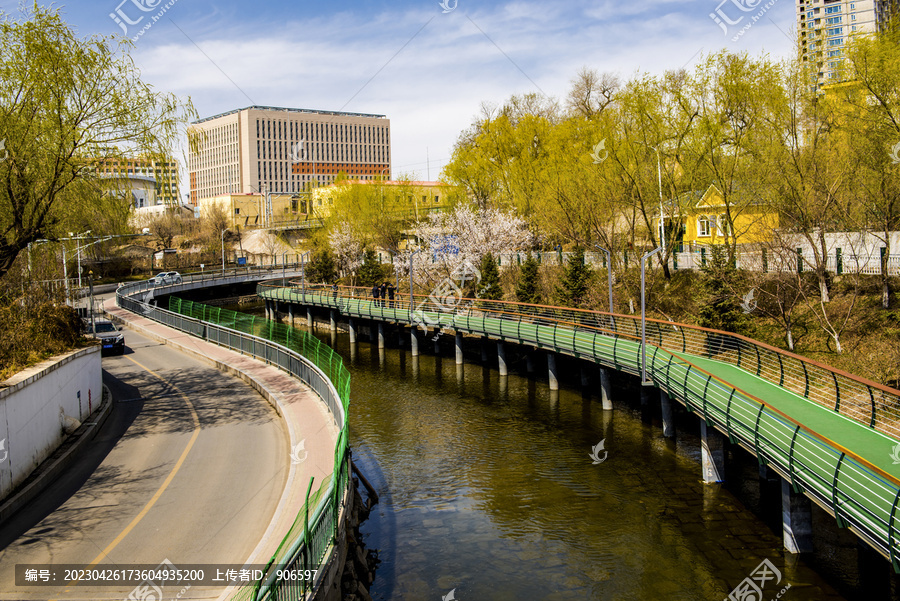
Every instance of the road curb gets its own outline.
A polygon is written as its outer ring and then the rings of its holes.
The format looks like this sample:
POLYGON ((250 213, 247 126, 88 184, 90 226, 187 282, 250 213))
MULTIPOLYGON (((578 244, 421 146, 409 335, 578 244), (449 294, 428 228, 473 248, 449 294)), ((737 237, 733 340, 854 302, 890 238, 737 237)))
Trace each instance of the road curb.
POLYGON ((73 434, 66 438, 60 446, 64 445, 70 440, 74 438, 74 442, 65 450, 61 456, 52 461, 48 460, 38 466, 35 471, 39 472, 36 477, 0 505, 0 523, 4 522, 37 496, 49 485, 59 477, 76 459, 83 447, 93 440, 104 424, 110 413, 113 405, 112 395, 108 387, 104 384, 101 404, 93 414, 87 418, 94 420, 84 422, 73 434))

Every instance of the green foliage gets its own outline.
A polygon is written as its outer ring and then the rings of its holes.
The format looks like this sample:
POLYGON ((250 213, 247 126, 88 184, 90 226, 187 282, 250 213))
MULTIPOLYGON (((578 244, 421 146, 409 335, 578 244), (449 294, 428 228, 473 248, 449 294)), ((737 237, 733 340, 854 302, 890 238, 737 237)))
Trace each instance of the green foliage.
POLYGON ((702 269, 703 275, 701 279, 702 288, 706 296, 705 301, 701 303, 698 322, 700 326, 730 332, 739 332, 743 327, 745 319, 734 291, 738 288, 740 277, 732 262, 728 258, 726 248, 716 245, 711 245, 708 262, 702 269))
POLYGON ((556 288, 556 293, 560 303, 565 306, 578 307, 584 302, 593 276, 593 270, 584 263, 584 248, 578 247, 568 260, 561 282, 556 288))
POLYGON ((332 283, 336 281, 338 276, 336 263, 333 255, 327 247, 314 252, 310 260, 306 265, 305 269, 307 281, 313 283, 332 283))
POLYGON ((479 296, 480 298, 488 300, 502 300, 502 290, 500 286, 500 276, 495 257, 490 252, 482 257, 480 265, 481 278, 479 296))
POLYGON ((377 255, 375 250, 367 249, 364 254, 364 260, 357 273, 357 284, 366 287, 370 287, 386 280, 385 267, 378 262, 377 255))
POLYGON ((529 252, 525 261, 521 266, 519 272, 519 277, 516 288, 516 298, 518 302, 533 304, 541 304, 541 300, 539 288, 539 266, 535 257, 529 252))
POLYGON ((0 168, 0 276, 4 275, 27 244, 42 238, 53 239, 97 212, 83 205, 99 201, 100 180, 95 173, 103 160, 138 155, 163 158, 169 153, 181 125, 197 115, 189 101, 184 105, 176 96, 158 92, 144 82, 128 54, 130 42, 124 41, 112 46, 111 39, 97 36, 82 39, 62 20, 57 9, 34 6, 19 20, 4 18, 0 23, 0 101, 3 117, 0 121, 0 138, 6 146, 0 168))

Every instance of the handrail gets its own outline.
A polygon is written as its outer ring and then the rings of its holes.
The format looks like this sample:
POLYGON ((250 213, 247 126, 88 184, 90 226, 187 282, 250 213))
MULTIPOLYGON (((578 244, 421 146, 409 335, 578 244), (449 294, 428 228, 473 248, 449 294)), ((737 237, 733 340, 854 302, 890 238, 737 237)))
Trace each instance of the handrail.
POLYGON ((350 485, 349 449, 346 418, 349 407, 350 376, 340 359, 333 361, 333 352, 329 347, 326 371, 321 342, 302 331, 292 336, 293 329, 251 316, 246 332, 239 329, 248 324, 234 312, 169 296, 170 310, 148 305, 131 297, 148 289, 146 282, 122 285, 116 292, 116 305, 169 326, 275 365, 304 382, 319 396, 334 419, 339 431, 335 446, 334 471, 315 493, 316 503, 311 523, 301 519, 308 511, 307 503, 300 511, 271 558, 261 579, 238 590, 232 598, 236 601, 259 601, 285 598, 286 591, 298 599, 317 589, 324 577, 324 572, 318 569, 315 580, 290 581, 274 577, 278 570, 310 570, 319 568, 328 548, 335 541, 339 528, 339 516, 350 485), (261 334, 268 330, 268 337, 254 335, 254 330, 261 334), (315 350, 315 359, 307 358, 302 351, 309 355, 315 350), (222 317, 233 327, 221 325, 222 317), (276 341, 280 337, 285 344, 276 341))
MULTIPOLYGON (((686 324, 647 318, 647 340, 656 339, 656 346, 669 350, 705 356, 738 366, 847 417, 896 438, 900 438, 900 391, 827 365, 737 334, 686 324), (677 337, 670 336, 674 332, 680 333, 677 337)), ((526 320, 547 319, 555 322, 561 319, 583 326, 602 323, 618 336, 637 330, 639 319, 634 316, 582 309, 481 299, 461 299, 461 303, 475 303, 472 309, 526 320)), ((368 297, 369 288, 340 286, 337 297, 348 299, 368 297)), ((409 308, 408 294, 397 289, 394 301, 396 307, 409 308)), ((331 287, 306 284, 308 293, 320 290, 333 295, 331 287)), ((430 296, 417 294, 413 298, 413 307, 430 300, 430 296)), ((283 287, 275 284, 261 284, 262 289, 283 287)))
MULTIPOLYGON (((702 411, 702 418, 756 455, 761 462, 771 465, 840 520, 847 523, 866 541, 893 561, 900 556, 899 527, 896 520, 897 506, 900 501, 900 479, 754 395, 705 370, 690 359, 690 338, 681 326, 675 326, 674 332, 679 342, 674 350, 664 347, 671 343, 663 329, 657 327, 656 351, 648 356, 648 372, 656 385, 684 403, 691 410, 702 411)), ((430 307, 424 315, 430 325, 517 340, 521 343, 577 354, 591 355, 594 360, 633 373, 639 369, 640 355, 639 332, 621 331, 636 323, 599 313, 599 324, 572 319, 573 314, 563 309, 554 315, 527 313, 528 305, 506 303, 514 312, 481 307, 483 301, 473 299, 476 304, 467 311, 446 313, 430 307)), ((351 315, 407 322, 413 315, 408 299, 396 298, 381 305, 356 297, 337 297, 332 289, 320 287, 305 293, 305 303, 347 311, 351 315)), ((260 283, 256 289, 262 297, 277 301, 302 302, 299 290, 260 283)), ((718 359, 719 350, 708 343, 702 354, 718 359)), ((885 457, 894 442, 884 435, 885 457)))

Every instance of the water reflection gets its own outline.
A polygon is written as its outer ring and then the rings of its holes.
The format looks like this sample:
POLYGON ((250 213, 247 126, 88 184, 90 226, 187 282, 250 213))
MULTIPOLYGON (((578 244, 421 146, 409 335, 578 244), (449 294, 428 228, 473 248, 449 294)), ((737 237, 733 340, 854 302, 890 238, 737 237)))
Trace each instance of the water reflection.
MULTIPOLYGON (((353 350, 344 333, 337 340, 338 351, 351 358, 352 385, 351 438, 355 460, 379 490, 381 501, 364 527, 369 547, 379 548, 382 560, 372 592, 374 599, 437 600, 455 587, 457 599, 561 600, 608 599, 722 599, 767 557, 794 583, 789 600, 838 600, 842 598, 801 560, 786 565, 780 537, 740 504, 728 490, 700 483, 698 439, 680 431, 677 441, 663 438, 660 429, 641 422, 640 411, 618 403, 615 411, 602 411, 599 400, 570 390, 549 391, 546 384, 447 359, 430 355, 412 356, 400 349, 353 350), (603 439, 609 458, 595 466, 589 456, 592 448, 603 439)), ((770 585, 763 598, 773 598, 780 589, 770 585)))

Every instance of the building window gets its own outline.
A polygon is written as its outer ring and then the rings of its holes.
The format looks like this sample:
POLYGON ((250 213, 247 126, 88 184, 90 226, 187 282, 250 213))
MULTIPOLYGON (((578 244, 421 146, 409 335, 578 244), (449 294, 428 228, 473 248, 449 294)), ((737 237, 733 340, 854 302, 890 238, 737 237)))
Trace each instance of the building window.
POLYGON ((705 214, 698 217, 697 223, 698 237, 710 237, 710 222, 709 218, 705 214))
POLYGON ((235 208, 234 210, 234 214, 236 215, 240 215, 239 214, 240 209, 239 208, 235 208))

